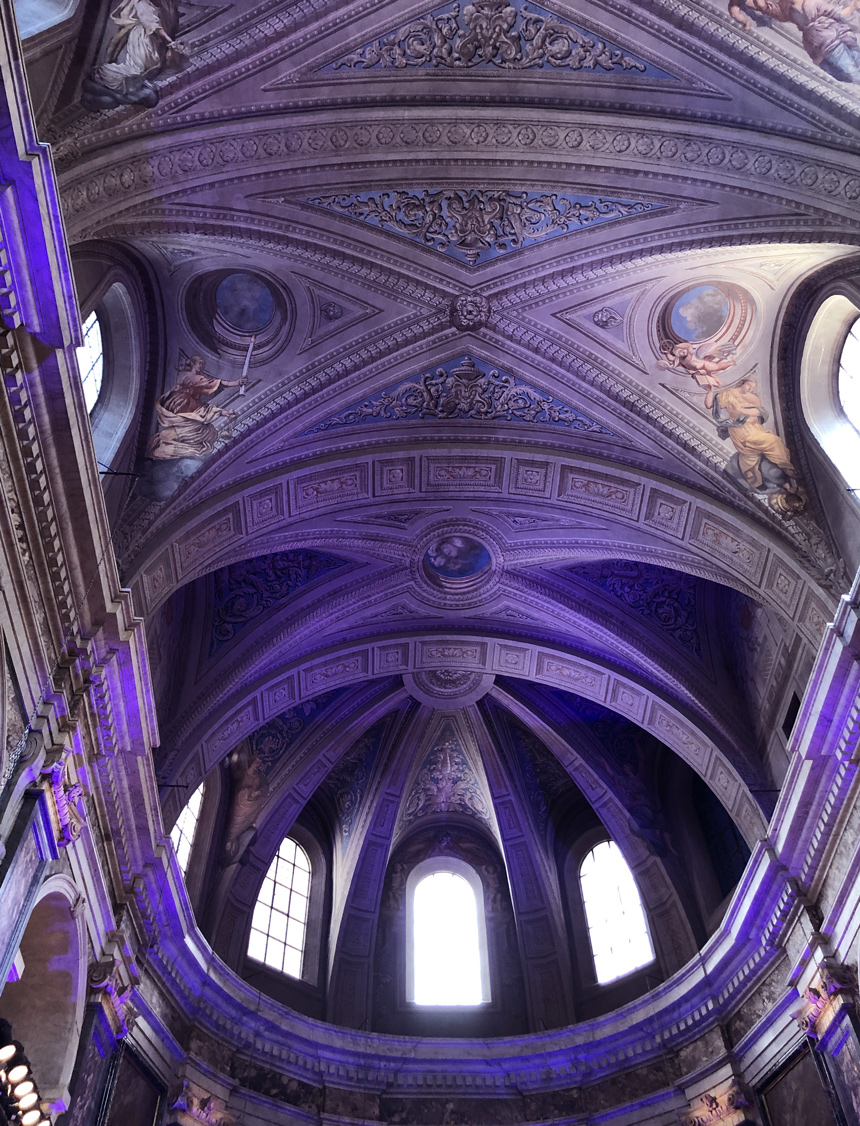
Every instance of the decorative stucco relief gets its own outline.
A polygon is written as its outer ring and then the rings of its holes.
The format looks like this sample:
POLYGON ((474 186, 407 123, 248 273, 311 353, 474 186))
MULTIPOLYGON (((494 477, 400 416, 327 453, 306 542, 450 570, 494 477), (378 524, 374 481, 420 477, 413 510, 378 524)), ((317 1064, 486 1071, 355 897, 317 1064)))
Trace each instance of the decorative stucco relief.
POLYGON ((315 551, 296 549, 242 561, 217 570, 214 575, 214 600, 209 648, 209 656, 213 655, 253 620, 268 613, 301 587, 346 565, 347 561, 338 557, 315 551))
POLYGON ((541 833, 546 831, 549 815, 549 807, 552 801, 572 785, 570 778, 558 760, 541 742, 536 736, 519 723, 512 721, 507 724, 516 757, 536 822, 541 833))
POLYGON ((696 656, 701 658, 701 644, 697 611, 697 592, 699 584, 695 577, 650 563, 615 560, 584 564, 568 569, 571 576, 597 586, 658 626, 696 656))
POLYGON ((261 760, 261 770, 270 776, 291 746, 301 734, 313 721, 344 689, 334 691, 322 692, 270 720, 251 734, 248 739, 251 752, 261 760))
POLYGON ((452 726, 446 723, 436 744, 427 755, 402 809, 401 822, 406 826, 430 814, 459 813, 474 817, 485 824, 490 825, 489 809, 481 787, 452 726))
MULTIPOLYGON (((205 173, 212 179, 234 174, 239 167, 247 174, 283 168, 284 159, 324 161, 330 156, 366 158, 381 148, 388 152, 387 160, 445 149, 467 149, 471 157, 503 158, 507 163, 540 155, 602 161, 628 168, 670 169, 683 178, 677 183, 699 183, 703 174, 710 182, 726 180, 761 190, 787 202, 801 196, 815 214, 845 215, 846 204, 852 211, 860 198, 860 172, 850 158, 840 163, 819 159, 815 152, 790 154, 773 146, 713 139, 696 132, 668 136, 659 129, 644 129, 615 124, 571 126, 541 119, 513 124, 507 121, 451 121, 413 118, 406 124, 389 121, 346 122, 329 125, 297 125, 275 130, 246 131, 241 137, 162 144, 149 156, 119 159, 95 169, 77 168, 62 181, 62 209, 72 237, 81 238, 85 229, 102 234, 104 218, 116 216, 117 209, 166 190, 175 191, 186 181, 205 173)), ((293 196, 267 192, 258 198, 294 206, 293 196)))
POLYGON ((431 67, 458 70, 548 70, 585 71, 590 74, 617 72, 673 81, 668 72, 535 4, 512 4, 505 0, 477 0, 462 7, 458 2, 418 17, 325 66, 322 71, 349 69, 392 69, 431 67))
POLYGON ((463 356, 413 378, 394 384, 358 403, 324 420, 304 433, 309 435, 360 424, 391 420, 404 421, 464 419, 476 421, 517 421, 567 427, 579 431, 615 437, 612 431, 516 376, 463 356))
POLYGON ((334 799, 342 840, 345 848, 349 845, 355 823, 386 728, 388 719, 380 721, 356 741, 325 782, 323 787, 334 799))
POLYGON ((663 205, 649 202, 551 191, 490 191, 474 188, 432 190, 417 188, 358 193, 344 193, 306 198, 304 202, 354 219, 374 227, 400 235, 473 266, 560 235, 573 233, 623 218, 661 210, 663 205))

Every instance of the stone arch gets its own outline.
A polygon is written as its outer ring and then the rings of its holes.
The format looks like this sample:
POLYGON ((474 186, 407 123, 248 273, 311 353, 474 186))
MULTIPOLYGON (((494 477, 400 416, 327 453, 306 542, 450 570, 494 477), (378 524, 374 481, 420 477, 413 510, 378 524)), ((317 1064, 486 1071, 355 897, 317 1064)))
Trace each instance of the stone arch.
MULTIPOLYGON (((348 468, 327 466, 321 455, 282 465, 277 476, 258 474, 234 488, 204 516, 202 502, 180 513, 179 506, 159 517, 129 563, 137 612, 149 615, 180 586, 234 560, 294 545, 322 546, 313 526, 323 514, 329 521, 398 502, 419 508, 461 502, 477 509, 489 503, 497 510, 529 508, 559 521, 553 546, 560 551, 565 518, 610 521, 610 534, 589 535, 588 545, 600 552, 603 541, 612 541, 612 552, 632 536, 648 555, 667 551, 678 569, 706 575, 754 595, 773 609, 790 616, 804 636, 816 645, 832 609, 830 596, 821 584, 825 560, 802 557, 810 546, 791 542, 745 503, 745 512, 736 497, 720 499, 684 488, 666 477, 613 461, 598 469, 585 457, 544 447, 526 459, 516 443, 497 440, 491 454, 462 447, 455 453, 442 441, 393 456, 390 444, 357 450, 348 468), (472 466, 488 479, 465 493, 456 481, 430 479, 455 465, 472 466), (536 486, 521 487, 518 476, 525 467, 538 473, 536 486), (380 495, 379 481, 393 477, 397 482, 380 495)), ((402 536, 392 541, 395 556, 401 556, 406 547, 402 536)), ((330 551, 336 548, 330 535, 325 541, 330 551)))
POLYGON ((200 751, 205 771, 268 719, 327 690, 427 668, 449 667, 529 679, 573 692, 607 706, 638 723, 686 761, 714 789, 750 845, 764 835, 767 822, 749 787, 759 785, 754 769, 739 752, 702 730, 696 721, 667 696, 595 661, 552 645, 534 644, 488 633, 480 637, 450 633, 442 635, 389 635, 294 661, 274 676, 269 672, 220 702, 216 708, 206 707, 175 736, 176 752, 163 765, 165 779, 186 770, 190 755, 200 751))
POLYGON ((69 1102, 69 1090, 82 1026, 86 994, 86 942, 81 895, 68 876, 57 875, 48 878, 42 887, 23 934, 20 946, 23 970, 20 980, 6 984, 2 996, 2 1013, 11 1024, 15 1038, 22 1041, 41 1092, 55 1113, 67 1109, 69 1102))

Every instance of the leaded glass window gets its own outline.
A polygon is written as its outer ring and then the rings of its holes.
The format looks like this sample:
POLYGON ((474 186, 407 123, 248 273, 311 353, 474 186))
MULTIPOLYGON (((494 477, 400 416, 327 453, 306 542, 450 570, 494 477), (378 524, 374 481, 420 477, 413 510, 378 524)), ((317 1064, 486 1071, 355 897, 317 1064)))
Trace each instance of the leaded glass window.
POLYGON ((295 840, 286 837, 270 866, 262 885, 254 910, 248 948, 249 956, 276 970, 297 978, 301 978, 307 926, 311 876, 311 867, 307 854, 295 840))
POLYGON ((655 956, 639 894, 631 872, 618 846, 613 841, 603 841, 585 856, 580 868, 580 884, 597 980, 599 984, 607 983, 650 963, 655 956))

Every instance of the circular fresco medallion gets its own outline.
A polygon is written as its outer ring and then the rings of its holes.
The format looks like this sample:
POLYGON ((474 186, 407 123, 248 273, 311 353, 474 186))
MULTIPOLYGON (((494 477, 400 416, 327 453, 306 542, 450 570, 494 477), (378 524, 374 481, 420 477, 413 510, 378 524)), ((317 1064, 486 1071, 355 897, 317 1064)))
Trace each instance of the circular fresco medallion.
POLYGON ((424 556, 424 569, 429 578, 439 580, 440 585, 448 585, 452 579, 454 582, 470 580, 480 575, 490 566, 491 560, 488 549, 474 537, 463 534, 442 535, 427 547, 424 556))
POLYGON ((669 317, 672 330, 679 340, 694 343, 704 341, 716 336, 726 323, 730 309, 729 295, 715 285, 701 285, 687 290, 674 300, 669 311, 669 317))
POLYGON ((272 292, 263 280, 251 274, 241 272, 228 274, 217 286, 215 293, 215 303, 218 315, 229 328, 238 333, 251 336, 262 332, 271 321, 275 313, 275 301, 272 292))

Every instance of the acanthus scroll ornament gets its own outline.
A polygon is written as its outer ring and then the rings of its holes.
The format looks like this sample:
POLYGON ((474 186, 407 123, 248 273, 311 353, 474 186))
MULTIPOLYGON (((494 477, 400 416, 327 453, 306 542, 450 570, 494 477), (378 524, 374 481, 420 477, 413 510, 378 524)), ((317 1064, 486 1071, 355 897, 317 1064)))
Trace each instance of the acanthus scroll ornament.
POLYGON ((398 234, 473 266, 552 237, 579 231, 608 222, 661 209, 662 205, 639 200, 617 199, 550 191, 519 191, 461 188, 455 190, 395 189, 361 193, 345 193, 305 198, 306 203, 348 216, 363 223, 398 234))
POLYGON ((566 426, 574 430, 612 436, 610 431, 593 420, 514 376, 496 369, 482 370, 472 357, 466 356, 389 388, 316 425, 307 435, 360 423, 390 420, 431 419, 462 419, 496 421, 515 421, 566 426))
POLYGON ((548 69, 599 72, 623 71, 645 73, 667 78, 671 76, 592 33, 574 25, 535 5, 512 4, 505 0, 474 0, 463 7, 456 3, 446 10, 433 12, 419 17, 334 62, 328 69, 401 69, 428 66, 467 71, 481 66, 504 70, 548 69))

